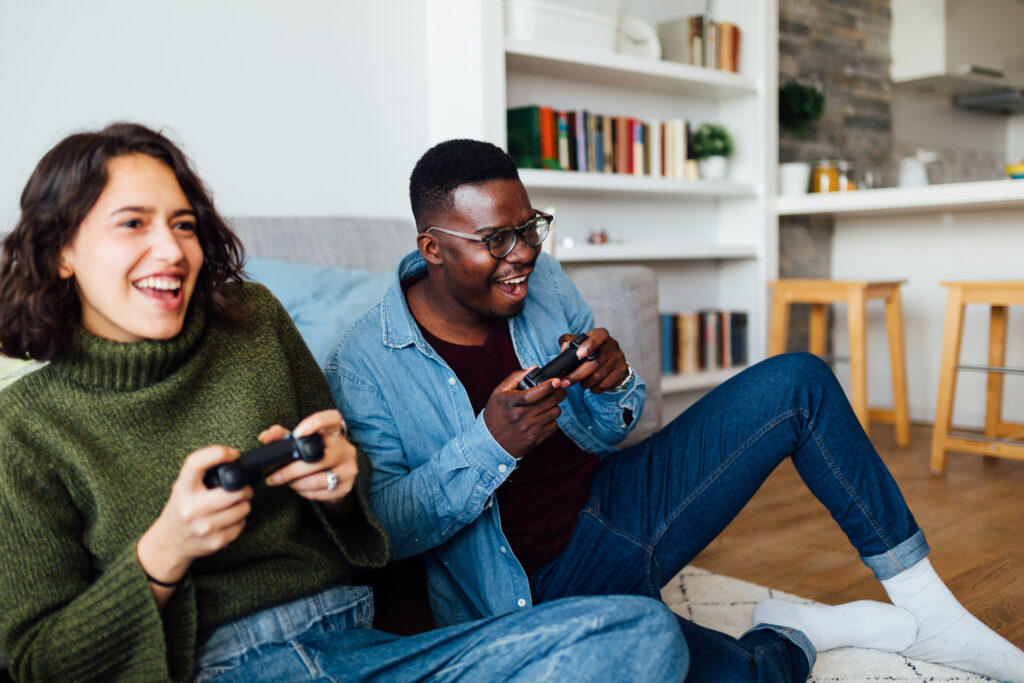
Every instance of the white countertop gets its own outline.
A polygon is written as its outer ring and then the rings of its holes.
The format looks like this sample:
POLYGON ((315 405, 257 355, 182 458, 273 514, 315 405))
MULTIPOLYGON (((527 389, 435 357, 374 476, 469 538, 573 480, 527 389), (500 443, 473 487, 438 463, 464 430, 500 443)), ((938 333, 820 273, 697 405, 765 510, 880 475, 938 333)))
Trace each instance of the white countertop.
POLYGON ((993 181, 956 183, 910 188, 887 188, 827 193, 813 193, 797 196, 776 197, 776 207, 778 215, 844 214, 890 214, 936 212, 1014 207, 1024 207, 1024 180, 1005 179, 993 181))

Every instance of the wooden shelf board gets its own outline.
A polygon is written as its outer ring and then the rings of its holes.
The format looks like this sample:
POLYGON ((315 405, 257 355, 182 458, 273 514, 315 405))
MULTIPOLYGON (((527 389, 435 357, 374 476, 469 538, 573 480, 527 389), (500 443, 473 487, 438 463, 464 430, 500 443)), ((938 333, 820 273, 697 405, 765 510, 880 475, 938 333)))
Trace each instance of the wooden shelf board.
POLYGON ((655 60, 561 44, 506 39, 506 65, 509 70, 539 74, 556 78, 590 81, 612 86, 686 94, 697 94, 722 98, 749 95, 757 92, 759 86, 755 80, 740 74, 662 60, 655 60))

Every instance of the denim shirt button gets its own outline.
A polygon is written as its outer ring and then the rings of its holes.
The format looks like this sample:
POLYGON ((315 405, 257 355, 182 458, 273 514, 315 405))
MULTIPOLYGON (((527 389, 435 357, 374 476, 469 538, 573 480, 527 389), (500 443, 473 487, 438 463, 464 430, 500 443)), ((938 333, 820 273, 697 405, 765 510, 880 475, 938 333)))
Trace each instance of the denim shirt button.
POLYGON ((499 549, 502 554, 507 554, 507 548, 504 546, 500 546, 500 548, 499 549))
POLYGON ((508 468, 506 464, 500 464, 498 467, 498 471, 502 473, 506 472, 508 468))
POLYGON ((454 377, 450 377, 448 381, 449 385, 454 386, 456 383, 456 378, 454 377))
POLYGON ((526 603, 525 599, 520 598, 519 600, 518 598, 517 605, 520 607, 525 607, 526 603))

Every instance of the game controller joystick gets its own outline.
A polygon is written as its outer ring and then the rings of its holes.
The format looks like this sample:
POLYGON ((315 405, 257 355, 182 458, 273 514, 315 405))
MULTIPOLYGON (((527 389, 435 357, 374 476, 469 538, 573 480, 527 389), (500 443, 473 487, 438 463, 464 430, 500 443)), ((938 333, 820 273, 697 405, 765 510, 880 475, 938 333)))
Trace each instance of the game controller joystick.
POLYGON ((580 358, 575 354, 578 349, 587 338, 587 334, 579 334, 569 342, 568 346, 557 356, 544 366, 533 370, 525 376, 518 386, 520 390, 531 388, 551 379, 564 377, 569 374, 585 361, 594 360, 598 357, 598 351, 590 354, 584 358, 580 358))
POLYGON ((229 491, 236 491, 248 485, 252 485, 289 463, 300 459, 306 462, 316 462, 323 458, 323 440, 319 434, 301 437, 289 434, 283 438, 242 454, 238 460, 220 464, 208 470, 203 477, 203 481, 207 488, 221 487, 229 491))

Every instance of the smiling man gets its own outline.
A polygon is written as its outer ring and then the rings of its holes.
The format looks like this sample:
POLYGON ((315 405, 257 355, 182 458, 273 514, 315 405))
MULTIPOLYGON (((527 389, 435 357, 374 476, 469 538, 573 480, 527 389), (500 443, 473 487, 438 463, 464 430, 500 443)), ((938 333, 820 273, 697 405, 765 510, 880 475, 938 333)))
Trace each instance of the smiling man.
POLYGON ((624 450, 615 450, 642 412, 646 385, 631 369, 615 338, 594 324, 592 313, 558 263, 540 250, 552 219, 533 208, 512 159, 495 145, 471 140, 450 140, 431 148, 418 162, 409 180, 418 249, 404 257, 383 300, 352 327, 329 358, 326 370, 337 404, 373 463, 371 505, 389 533, 394 558, 424 554, 432 610, 441 625, 512 611, 565 596, 630 593, 659 597, 661 588, 726 527, 774 468, 787 457, 837 521, 895 604, 864 601, 834 607, 796 606, 769 601, 758 606, 754 627, 739 640, 678 618, 690 651, 689 681, 805 681, 819 650, 845 646, 875 647, 1003 678, 1024 670, 1024 654, 968 614, 937 577, 926 557, 929 549, 898 488, 861 428, 830 368, 809 353, 769 358, 723 384, 656 434, 624 450), (532 367, 546 363, 580 332, 588 336, 575 353, 586 361, 565 377, 522 390, 517 385, 532 367))

